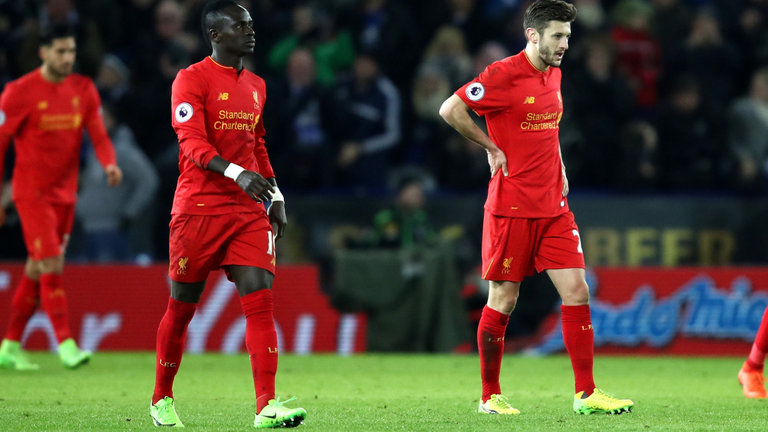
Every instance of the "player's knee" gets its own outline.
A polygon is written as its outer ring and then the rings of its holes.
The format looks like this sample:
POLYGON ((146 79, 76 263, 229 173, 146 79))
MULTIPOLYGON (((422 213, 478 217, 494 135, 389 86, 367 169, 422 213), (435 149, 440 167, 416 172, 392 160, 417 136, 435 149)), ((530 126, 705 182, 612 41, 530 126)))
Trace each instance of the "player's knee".
POLYGON ((241 267, 229 269, 237 288, 238 292, 241 297, 254 292, 265 289, 270 289, 273 281, 273 276, 271 273, 264 269, 253 267, 241 267))
POLYGON ((38 261, 39 265, 38 266, 39 272, 42 274, 61 274, 63 271, 63 265, 64 263, 63 256, 57 256, 53 257, 45 258, 38 261))
POLYGON ((27 278, 33 280, 38 281, 41 274, 40 265, 39 260, 28 259, 25 265, 25 274, 27 278))
POLYGON ((588 286, 584 281, 579 283, 575 284, 572 288, 568 290, 565 296, 563 296, 563 303, 567 305, 584 305, 589 303, 589 290, 588 286))

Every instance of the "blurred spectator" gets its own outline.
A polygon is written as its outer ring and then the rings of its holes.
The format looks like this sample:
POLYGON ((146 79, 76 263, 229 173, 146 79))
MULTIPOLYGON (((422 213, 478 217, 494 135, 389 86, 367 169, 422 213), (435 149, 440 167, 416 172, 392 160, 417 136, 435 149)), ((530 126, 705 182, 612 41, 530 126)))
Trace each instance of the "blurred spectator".
POLYGON ((573 34, 586 36, 591 33, 598 32, 605 30, 607 25, 606 14, 603 3, 599 0, 574 0, 573 3, 576 7, 578 12, 577 20, 572 23, 572 30, 573 34))
POLYGON ((107 54, 103 58, 95 79, 95 83, 104 102, 117 107, 123 100, 130 88, 130 71, 124 62, 116 56, 111 54, 107 54))
POLYGON ((78 72, 91 77, 95 76, 98 66, 105 51, 102 36, 96 23, 86 16, 81 15, 75 7, 73 0, 45 0, 37 10, 31 9, 24 11, 30 14, 23 24, 17 54, 18 73, 25 73, 39 66, 40 60, 38 52, 41 30, 54 23, 66 23, 76 29, 76 38, 78 46, 77 64, 78 72))
POLYGON ((268 85, 270 102, 265 112, 266 129, 269 133, 267 142, 273 167, 277 173, 281 173, 281 186, 289 188, 293 187, 305 191, 315 190, 330 186, 333 172, 327 168, 333 164, 333 155, 330 151, 331 145, 327 131, 328 116, 331 108, 327 90, 320 85, 317 78, 314 57, 308 48, 298 48, 291 53, 288 61, 285 76, 268 85))
POLYGON ((633 94, 624 81, 616 73, 614 67, 614 48, 609 37, 597 35, 585 38, 580 47, 583 54, 582 67, 566 75, 563 85, 566 113, 563 117, 564 131, 575 131, 577 135, 574 139, 576 148, 564 151, 570 184, 607 187, 613 183, 616 173, 616 162, 622 158, 620 146, 616 145, 616 139, 633 114, 634 104, 633 94))
POLYGON ((351 33, 347 30, 340 30, 335 28, 333 18, 326 14, 322 14, 308 5, 297 6, 293 11, 292 33, 278 41, 270 51, 268 57, 268 64, 273 71, 280 72, 285 70, 290 54, 298 47, 303 47, 310 50, 314 57, 316 65, 318 83, 325 86, 332 85, 335 81, 335 74, 350 67, 354 59, 354 48, 351 33))
POLYGON ((338 185, 371 191, 381 190, 385 183, 393 152, 401 138, 401 99, 398 90, 387 77, 380 72, 375 58, 368 54, 359 54, 354 63, 354 71, 352 76, 338 85, 334 93, 334 103, 336 107, 333 114, 334 135, 339 146, 336 161, 337 177, 338 185))
POLYGON ((77 218, 84 232, 84 239, 87 246, 85 252, 87 259, 100 262, 134 260, 139 252, 147 253, 151 248, 153 238, 150 221, 146 211, 156 194, 158 187, 158 174, 150 161, 137 146, 132 132, 126 125, 117 123, 112 109, 109 105, 103 105, 104 124, 114 144, 117 159, 123 171, 123 181, 119 186, 109 187, 103 170, 97 159, 93 149, 89 147, 80 179, 80 189, 76 212, 77 218))
POLYGON ((663 55, 663 59, 665 66, 670 61, 674 59, 674 55, 680 50, 682 45, 690 31, 692 17, 692 13, 688 4, 682 0, 652 0, 653 12, 651 19, 651 32, 660 44, 663 55))
POLYGON ((701 87, 708 90, 701 95, 705 98, 703 102, 716 113, 722 113, 733 93, 732 79, 736 75, 737 67, 737 56, 735 50, 725 43, 721 35, 719 23, 708 9, 700 9, 696 14, 691 24, 690 32, 666 66, 668 70, 692 75, 696 77, 701 87))
POLYGON ((446 25, 457 28, 466 37, 469 50, 475 50, 483 43, 492 37, 497 36, 501 32, 500 24, 503 14, 489 17, 483 13, 483 2, 475 0, 435 0, 426 2, 422 7, 427 31, 427 35, 435 33, 442 26, 446 25))
POLYGON ((485 43, 478 49, 473 58, 473 68, 472 77, 479 75, 488 65, 496 61, 502 60, 510 55, 508 50, 500 43, 496 41, 489 41, 485 43))
POLYGON ((399 187, 396 201, 393 207, 379 212, 374 216, 374 246, 381 248, 406 248, 414 246, 428 246, 436 244, 437 236, 425 209, 425 194, 424 185, 419 178, 405 178, 399 187))
POLYGON ((722 122, 717 119, 703 102, 700 84, 694 76, 684 75, 676 79, 668 96, 659 110, 657 126, 659 142, 660 167, 664 186, 683 189, 712 188, 720 185, 724 162, 723 145, 722 122))
POLYGON ((660 173, 658 151, 659 143, 657 132, 653 125, 644 120, 633 120, 622 129, 618 142, 622 158, 615 162, 617 176, 615 182, 616 187, 620 190, 631 191, 641 191, 650 192, 658 186, 660 173))
POLYGON ((734 82, 736 86, 735 93, 740 94, 747 91, 753 71, 762 66, 768 65, 768 3, 760 0, 753 0, 744 5, 738 17, 735 34, 732 38, 737 43, 731 42, 730 46, 737 50, 739 54, 739 64, 741 68, 734 82))
POLYGON ((749 92, 746 96, 736 100, 730 108, 728 118, 728 150, 734 163, 736 186, 747 191, 765 191, 768 184, 768 66, 756 71, 753 75, 749 92))
POLYGON ((192 61, 191 53, 196 50, 197 37, 183 31, 183 24, 185 20, 184 12, 179 3, 174 0, 162 0, 154 9, 153 32, 137 35, 141 42, 137 49, 132 67, 133 71, 133 89, 129 94, 126 103, 131 114, 127 119, 130 127, 135 131, 137 141, 144 151, 153 159, 161 157, 175 146, 176 138, 168 121, 169 115, 170 88, 178 70, 189 65, 192 61))
POLYGON ((359 5, 352 22, 356 42, 360 50, 375 56, 381 70, 387 76, 396 84, 397 88, 407 94, 423 46, 421 41, 423 36, 420 32, 421 26, 416 23, 409 12, 399 1, 389 0, 362 0, 359 5))
POLYGON ((481 191, 486 188, 490 179, 490 174, 486 152, 482 147, 458 134, 451 134, 446 140, 434 143, 433 155, 438 155, 429 160, 433 163, 437 176, 439 185, 449 191, 462 192, 474 192, 481 191))
POLYGON ((657 41, 649 32, 650 19, 652 11, 651 5, 642 0, 621 0, 614 8, 611 14, 614 25, 612 32, 612 37, 616 48, 617 68, 628 82, 635 95, 636 105, 644 114, 649 116, 657 103, 657 81, 662 70, 661 57, 661 50, 657 41))
POLYGON ((417 164, 422 166, 438 158, 434 157, 435 153, 432 153, 435 147, 440 147, 447 137, 451 135, 445 123, 439 116, 438 111, 441 104, 452 93, 453 88, 446 77, 436 65, 428 64, 423 64, 418 71, 411 95, 413 114, 410 119, 410 132, 408 144, 404 150, 404 162, 412 164, 417 164))
POLYGON ((468 52, 464 35, 459 29, 453 26, 443 26, 438 29, 426 48, 423 56, 422 65, 428 65, 433 66, 440 70, 448 79, 452 89, 458 88, 464 83, 472 78, 472 60, 468 52))

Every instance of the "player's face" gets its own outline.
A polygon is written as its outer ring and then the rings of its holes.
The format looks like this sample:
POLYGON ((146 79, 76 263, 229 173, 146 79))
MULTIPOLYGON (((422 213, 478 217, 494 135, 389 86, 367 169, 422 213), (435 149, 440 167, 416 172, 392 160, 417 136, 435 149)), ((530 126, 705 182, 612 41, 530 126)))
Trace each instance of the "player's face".
POLYGON ((226 10, 219 26, 218 37, 218 42, 223 49, 237 55, 244 55, 252 53, 255 47, 255 33, 253 29, 253 21, 248 11, 241 7, 233 7, 226 10))
POLYGON ((48 71, 61 79, 72 73, 76 56, 76 44, 74 36, 62 38, 54 39, 50 45, 41 47, 41 58, 48 71))
POLYGON ((569 39, 571 35, 571 25, 569 22, 555 21, 550 21, 540 38, 539 42, 537 46, 540 58, 546 65, 550 66, 559 67, 562 61, 565 52, 569 47, 569 39))

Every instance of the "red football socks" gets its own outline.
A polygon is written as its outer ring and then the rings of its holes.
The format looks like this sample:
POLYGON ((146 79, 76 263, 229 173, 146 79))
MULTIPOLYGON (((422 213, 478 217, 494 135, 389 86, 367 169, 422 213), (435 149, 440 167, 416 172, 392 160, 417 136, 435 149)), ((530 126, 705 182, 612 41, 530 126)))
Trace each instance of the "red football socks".
POLYGON ((46 312, 53 327, 57 341, 60 343, 72 337, 71 335, 68 318, 68 311, 65 291, 63 288, 62 275, 50 273, 41 275, 40 280, 40 295, 42 307, 46 312))
POLYGON ((278 357, 277 335, 274 324, 273 311, 273 296, 270 289, 262 289, 239 298, 246 321, 246 345, 250 358, 256 396, 257 414, 261 411, 275 395, 275 377, 277 369, 278 357))
POLYGON ((758 371, 763 371, 765 358, 768 351, 768 308, 766 308, 762 318, 761 323, 752 346, 750 354, 746 362, 746 365, 753 370, 758 371))
POLYGON ((595 387, 593 376, 594 334, 591 322, 589 305, 567 306, 561 304, 561 315, 563 339, 567 351, 570 357, 575 379, 575 394, 583 390, 588 396, 592 393, 595 387))
POLYGON ((153 404, 164 397, 173 397, 173 382, 182 358, 187 328, 194 315, 197 303, 180 302, 170 297, 166 311, 158 327, 156 346, 157 357, 155 387, 152 399, 153 404))
POLYGON ((39 286, 38 281, 33 280, 24 275, 21 279, 11 301, 11 305, 9 315, 9 322, 4 339, 15 341, 20 341, 27 323, 35 311, 39 294, 38 290, 39 286))
POLYGON ((483 309, 478 327, 477 338, 481 370, 482 392, 482 401, 485 402, 494 394, 501 394, 500 383, 499 378, 502 358, 504 350, 504 337, 509 318, 509 316, 493 309, 486 305, 483 309))

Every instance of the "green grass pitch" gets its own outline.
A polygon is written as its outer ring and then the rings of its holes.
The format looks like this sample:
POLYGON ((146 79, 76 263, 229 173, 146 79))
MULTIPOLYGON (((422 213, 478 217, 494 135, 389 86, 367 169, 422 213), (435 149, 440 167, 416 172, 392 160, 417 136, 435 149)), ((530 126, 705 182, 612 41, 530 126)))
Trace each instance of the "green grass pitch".
MULTIPOLYGON (((309 411, 307 421, 297 431, 686 431, 765 431, 768 424, 768 401, 746 400, 735 378, 743 358, 596 357, 595 380, 604 390, 636 401, 633 413, 616 416, 601 415, 581 416, 571 412, 573 386, 570 362, 566 356, 534 357, 506 355, 502 369, 502 388, 522 414, 518 416, 492 416, 476 414, 479 391, 478 361, 476 355, 366 355, 339 357, 333 355, 281 356, 276 389, 283 398, 297 396, 297 402, 309 411)), ((74 371, 64 369, 53 354, 32 352, 31 359, 41 365, 41 371, 24 373, 0 370, 0 431, 48 431, 155 430, 147 412, 154 379, 153 353, 97 353, 90 365, 74 371)), ((188 430, 213 431, 249 430, 253 420, 254 396, 247 355, 186 355, 174 387, 178 411, 188 430)))

